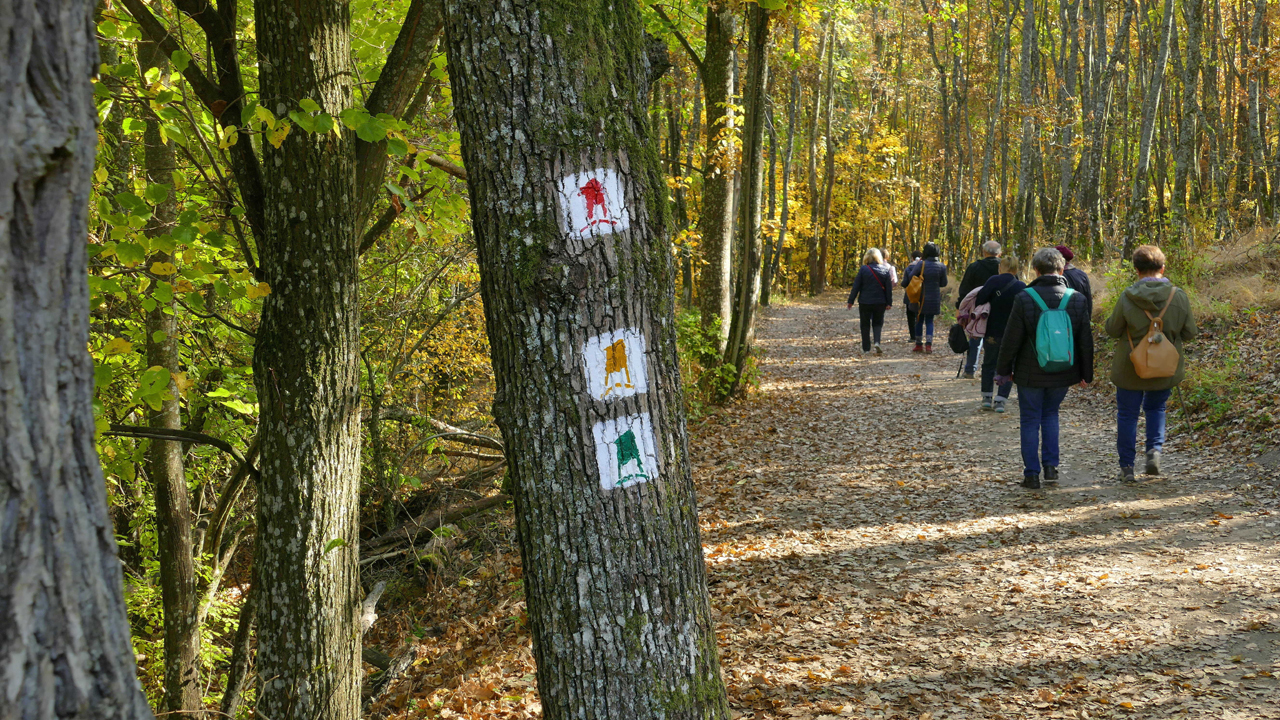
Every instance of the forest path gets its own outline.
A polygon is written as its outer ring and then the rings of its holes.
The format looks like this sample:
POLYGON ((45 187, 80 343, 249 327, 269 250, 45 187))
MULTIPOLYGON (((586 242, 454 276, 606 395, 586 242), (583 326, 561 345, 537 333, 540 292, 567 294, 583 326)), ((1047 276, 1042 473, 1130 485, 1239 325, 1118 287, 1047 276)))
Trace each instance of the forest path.
POLYGON ((1061 484, 1038 492, 1020 488, 1016 398, 1005 415, 980 411, 977 381, 955 379, 958 360, 942 343, 933 357, 912 356, 900 307, 886 321, 885 355, 861 355, 856 310, 846 312, 843 295, 833 294, 766 310, 760 326, 762 392, 695 427, 691 441, 715 616, 735 717, 1029 718, 1280 718, 1280 531, 1274 484, 1258 468, 1230 468, 1218 458, 1179 452, 1175 426, 1164 465, 1167 476, 1124 487, 1115 482, 1113 411, 1105 390, 1073 390, 1063 409, 1061 484))

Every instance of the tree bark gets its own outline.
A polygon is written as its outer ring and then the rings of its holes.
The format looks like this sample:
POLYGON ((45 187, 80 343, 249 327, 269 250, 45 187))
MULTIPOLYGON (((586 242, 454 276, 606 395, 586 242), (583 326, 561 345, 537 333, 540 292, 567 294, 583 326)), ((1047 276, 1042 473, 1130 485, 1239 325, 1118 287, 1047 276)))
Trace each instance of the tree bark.
POLYGON ((1163 12, 1161 33, 1157 57, 1144 99, 1137 166, 1134 172, 1123 249, 1123 258, 1130 258, 1136 241, 1145 228, 1148 211, 1147 191, 1152 139, 1155 130, 1156 114, 1158 110, 1163 89, 1165 69, 1168 61, 1174 22, 1173 0, 1165 0, 1163 12))
MULTIPOLYGON (((148 473, 155 490, 156 524, 164 621, 164 710, 195 718, 201 717, 200 652, 201 633, 197 617, 197 596, 189 495, 183 463, 183 443, 179 441, 151 439, 146 452, 148 473)), ((175 377, 182 367, 177 343, 176 302, 168 279, 174 275, 154 276, 147 293, 152 308, 146 311, 145 324, 147 367, 165 369, 170 375, 167 392, 158 410, 149 410, 148 424, 152 429, 182 430, 181 400, 175 377)), ((144 134, 144 163, 147 183, 169 185, 171 189, 165 200, 156 204, 145 234, 153 238, 168 232, 177 217, 177 204, 171 177, 176 165, 174 148, 162 137, 159 119, 148 113, 144 134)), ((143 43, 139 47, 139 58, 144 68, 154 67, 167 74, 169 61, 154 43, 143 43)), ((149 265, 174 263, 173 255, 159 250, 148 258, 149 265)))
POLYGON ((808 144, 807 160, 808 196, 810 207, 810 224, 807 242, 809 281, 809 289, 811 296, 820 293, 825 272, 821 264, 818 231, 818 220, 820 206, 817 165, 817 148, 818 124, 821 113, 824 84, 823 59, 832 35, 834 21, 828 12, 824 24, 823 33, 820 40, 817 57, 817 75, 813 90, 813 100, 810 109, 809 125, 807 134, 808 144))
MULTIPOLYGON (((788 120, 786 145, 783 156, 782 173, 781 205, 779 221, 779 229, 773 257, 765 259, 769 267, 766 282, 763 289, 762 304, 768 306, 771 293, 771 284, 782 266, 781 261, 784 251, 790 218, 789 191, 795 144, 794 140, 800 92, 799 70, 793 67, 791 76, 790 91, 787 108, 788 120)), ((798 55, 800 33, 798 26, 793 29, 793 49, 798 55)))
POLYGON ((744 114, 743 159, 742 163, 743 195, 741 206, 741 239, 735 304, 723 363, 733 368, 734 379, 725 390, 725 397, 731 396, 738 391, 749 358, 754 337, 754 311, 761 294, 762 243, 761 238, 762 150, 766 100, 765 91, 769 71, 768 58, 770 12, 753 3, 748 9, 748 55, 746 79, 743 95, 744 114))
POLYGON ((727 106, 731 99, 733 43, 736 32, 736 11, 728 0, 711 0, 707 5, 705 41, 706 49, 701 71, 706 110, 706 147, 704 169, 702 208, 699 223, 703 264, 698 281, 698 301, 703 329, 708 332, 719 323, 716 338, 718 352, 723 353, 728 337, 732 303, 730 279, 733 226, 733 115, 727 106))
MULTIPOLYGON (((254 376, 260 403, 261 477, 259 483, 256 564, 258 633, 259 713, 274 720, 354 720, 360 713, 360 646, 356 620, 361 596, 357 573, 360 421, 357 265, 359 238, 356 226, 354 134, 344 129, 338 134, 290 133, 279 148, 263 143, 264 233, 259 239, 262 273, 272 289, 264 304, 254 355, 254 376)), ((341 0, 260 0, 255 3, 261 103, 278 114, 308 97, 334 117, 352 105, 349 5, 341 0)))
POLYGON ((1037 129, 1032 107, 1035 102, 1035 92, 1034 77, 1036 61, 1039 52, 1034 0, 1024 0, 1024 10, 1020 72, 1020 99, 1022 107, 1022 126, 1019 175, 1014 216, 1014 238, 1019 256, 1029 257, 1035 230, 1035 170, 1038 158, 1037 129))
POLYGON ((675 340, 672 263, 667 241, 666 189, 646 113, 651 72, 638 4, 596 0, 566 6, 551 0, 512 5, 502 0, 446 0, 446 35, 457 116, 465 159, 496 386, 494 412, 509 452, 527 600, 544 718, 720 719, 727 715, 697 524, 675 340))
POLYGON ((1183 103, 1179 136, 1175 160, 1175 174, 1173 200, 1174 215, 1180 228, 1187 228, 1188 181, 1196 159, 1196 141, 1199 135, 1198 129, 1201 113, 1197 98, 1202 61, 1201 40, 1204 16, 1204 0, 1183 0, 1182 9, 1187 31, 1185 58, 1182 76, 1183 103))
POLYGON ((828 42, 828 49, 826 74, 824 133, 826 144, 826 150, 824 158, 824 187, 822 201, 822 233, 819 245, 819 255, 817 283, 815 293, 825 292, 827 282, 827 274, 829 270, 829 230, 830 224, 832 192, 834 184, 836 143, 832 131, 832 118, 834 107, 834 63, 835 41, 834 32, 828 42))
POLYGON ((91 3, 80 0, 4 0, 0 2, 0 150, 0 513, 0 638, 0 687, 4 687, 0 711, 7 720, 135 720, 152 716, 137 679, 123 595, 123 580, 107 506, 105 484, 94 446, 93 365, 88 353, 87 216, 96 142, 96 114, 90 80, 99 66, 91 3))

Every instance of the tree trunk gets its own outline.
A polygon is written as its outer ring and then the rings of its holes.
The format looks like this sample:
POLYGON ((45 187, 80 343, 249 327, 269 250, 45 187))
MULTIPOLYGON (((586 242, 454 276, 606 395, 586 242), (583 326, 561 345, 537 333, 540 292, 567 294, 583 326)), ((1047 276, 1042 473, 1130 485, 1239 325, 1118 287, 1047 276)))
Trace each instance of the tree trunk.
POLYGON ((1186 229, 1187 222, 1188 181, 1193 165, 1196 161, 1196 141, 1198 137, 1198 124, 1201 114, 1197 99, 1197 92, 1201 67, 1201 37, 1203 28, 1204 8, 1203 0, 1183 0, 1182 8, 1187 30, 1186 49, 1182 77, 1183 104, 1180 130, 1175 158, 1175 174, 1173 200, 1174 215, 1179 228, 1186 229))
POLYGON ((823 58, 832 37, 834 21, 829 12, 824 23, 823 33, 820 40, 817 58, 817 77, 813 90, 813 101, 810 109, 807 164, 808 170, 808 199, 810 206, 810 232, 807 240, 809 283, 810 294, 815 295, 821 292, 824 275, 824 268, 821 264, 821 259, 817 233, 820 202, 818 194, 817 153, 818 121, 821 114, 824 85, 823 58))
MULTIPOLYGON (((354 134, 344 129, 338 134, 290 133, 279 148, 263 143, 264 232, 259 239, 262 272, 272 291, 265 301, 255 347, 254 376, 260 402, 261 476, 259 483, 256 564, 258 619, 259 714, 274 720, 353 720, 360 715, 360 651, 357 618, 361 596, 357 572, 360 422, 357 261, 354 134)), ((339 0, 260 0, 255 3, 261 104, 278 113, 309 97, 333 117, 352 105, 349 5, 339 0)))
POLYGON ((1105 28, 1106 5, 1100 0, 1094 0, 1096 52, 1098 56, 1092 95, 1093 103, 1090 119, 1086 126, 1089 138, 1081 159, 1080 205, 1087 217, 1087 237, 1097 252, 1102 250, 1102 224, 1101 193, 1102 167, 1105 155, 1111 98, 1111 88, 1118 65, 1127 57, 1130 27, 1136 10, 1133 0, 1127 2, 1124 16, 1114 39, 1113 48, 1109 55, 1106 51, 1105 28))
POLYGON ((829 240, 828 236, 831 212, 831 200, 835 170, 834 163, 836 147, 831 126, 834 107, 834 94, 833 69, 835 46, 834 32, 828 43, 828 49, 826 75, 824 133, 826 141, 826 152, 824 158, 824 188, 822 202, 822 214, 823 224, 819 252, 818 273, 815 293, 825 292, 829 268, 829 240))
POLYGON ((0 713, 8 720, 136 720, 152 716, 138 683, 123 595, 123 578, 107 510, 106 487, 94 446, 93 365, 88 353, 87 217, 96 143, 96 114, 90 80, 99 67, 91 3, 80 0, 0 0, 0 161, 0 505, 5 519, 0 525, 0 687, 5 688, 0 713))
MULTIPOLYGON (((781 205, 778 236, 773 260, 765 259, 770 265, 770 279, 776 276, 782 266, 781 260, 784 255, 790 218, 789 191, 795 142, 794 138, 799 106, 800 86, 798 69, 793 66, 791 75, 790 94, 788 101, 788 122, 786 147, 783 155, 781 205)), ((799 26, 793 29, 793 51, 799 53, 799 26)))
POLYGON ((708 331, 718 322, 717 351, 723 353, 727 341, 732 304, 730 280, 733 222, 733 117, 727 106, 731 99, 733 41, 736 34, 736 11, 727 0, 713 0, 707 4, 705 56, 701 68, 706 110, 706 155, 704 167, 703 206, 699 221, 703 262, 698 287, 698 304, 703 328, 708 331))
MULTIPOLYGON (((164 613, 164 647, 165 657, 163 706, 166 711, 183 713, 184 717, 201 718, 200 651, 201 634, 197 616, 197 595, 189 494, 185 478, 182 442, 151 439, 147 451, 148 474, 154 487, 162 602, 164 613)), ((147 368, 162 368, 169 376, 167 391, 158 409, 152 408, 147 419, 151 428, 182 430, 180 394, 174 377, 181 369, 173 288, 163 273, 154 279, 147 292, 150 309, 146 310, 145 324, 147 368)), ((159 119, 148 113, 144 134, 144 163, 147 183, 172 185, 171 175, 176 166, 174 147, 162 137, 159 119)), ((176 196, 171 190, 164 201, 156 204, 145 234, 152 238, 169 232, 177 216, 176 196)), ((143 43, 139 47, 139 58, 144 68, 155 67, 167 76, 169 61, 154 43, 143 43)), ((175 262, 171 255, 160 250, 149 257, 150 266, 175 262)))
POLYGON ((1015 230, 1014 238, 1019 256, 1029 257, 1035 232, 1035 196, 1034 175, 1038 156, 1037 129, 1032 107, 1035 103, 1034 80, 1036 57, 1039 53, 1034 0, 1024 0, 1024 12, 1020 69, 1020 99, 1022 107, 1022 128, 1019 176, 1015 206, 1014 224, 1015 230))
POLYGON ((725 397, 733 396, 740 384, 749 358, 754 337, 754 309, 760 297, 761 245, 762 150, 766 100, 765 91, 769 71, 768 57, 770 12, 753 3, 748 9, 748 54, 746 80, 743 93, 744 127, 742 164, 743 194, 741 205, 741 239, 735 303, 724 363, 734 369, 734 380, 725 390, 725 397))
POLYGON ((1147 188, 1152 139, 1155 129, 1156 114, 1159 107, 1163 86, 1164 75, 1169 56, 1174 20, 1173 0, 1165 0, 1158 54, 1144 100, 1137 166, 1134 172, 1123 249, 1123 258, 1129 259, 1140 234, 1144 231, 1148 212, 1147 188))
POLYGON ((646 113, 651 74, 639 4, 594 0, 567 5, 548 0, 512 5, 501 0, 447 0, 445 17, 449 64, 469 188, 496 386, 494 413, 508 447, 528 605, 543 713, 548 718, 719 719, 728 715, 707 591, 690 469, 675 337, 671 254, 667 250, 666 192, 646 113), (538 38, 538 53, 527 52, 528 38, 538 38), (535 103, 524 96, 529 87, 539 89, 535 103))

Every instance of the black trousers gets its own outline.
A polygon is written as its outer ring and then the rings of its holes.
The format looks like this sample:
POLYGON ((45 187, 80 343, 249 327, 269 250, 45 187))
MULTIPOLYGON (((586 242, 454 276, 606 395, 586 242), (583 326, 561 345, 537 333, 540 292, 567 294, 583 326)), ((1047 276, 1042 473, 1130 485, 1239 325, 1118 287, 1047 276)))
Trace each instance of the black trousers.
POLYGON ((881 340, 886 304, 860 304, 859 307, 862 348, 864 352, 870 351, 872 344, 872 333, 874 333, 874 343, 879 344, 881 340))
POLYGON ((912 340, 918 340, 916 334, 917 314, 918 316, 917 310, 913 310, 910 303, 906 303, 906 312, 909 334, 912 340))

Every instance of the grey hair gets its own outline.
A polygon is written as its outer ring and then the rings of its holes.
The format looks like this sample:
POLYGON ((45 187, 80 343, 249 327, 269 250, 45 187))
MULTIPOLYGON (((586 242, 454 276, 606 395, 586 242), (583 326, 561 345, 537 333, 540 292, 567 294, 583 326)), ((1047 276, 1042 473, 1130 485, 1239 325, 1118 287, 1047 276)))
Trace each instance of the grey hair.
POLYGON ((1051 274, 1055 273, 1059 274, 1064 270, 1066 262, 1061 253, 1056 248, 1050 247, 1037 250, 1032 259, 1032 266, 1039 274, 1051 274))
POLYGON ((864 253, 863 260, 863 264, 883 264, 884 260, 883 255, 879 249, 874 247, 869 249, 864 253))
POLYGON ((1002 250, 1000 243, 994 240, 990 240, 982 244, 981 249, 985 256, 999 256, 1002 250))

